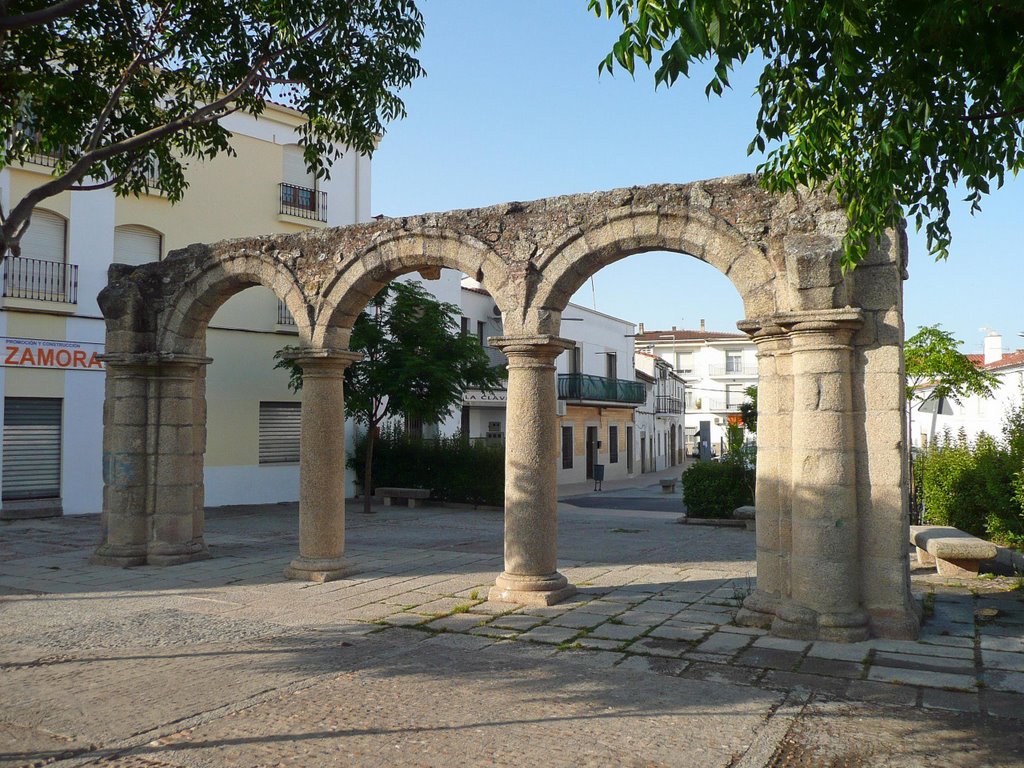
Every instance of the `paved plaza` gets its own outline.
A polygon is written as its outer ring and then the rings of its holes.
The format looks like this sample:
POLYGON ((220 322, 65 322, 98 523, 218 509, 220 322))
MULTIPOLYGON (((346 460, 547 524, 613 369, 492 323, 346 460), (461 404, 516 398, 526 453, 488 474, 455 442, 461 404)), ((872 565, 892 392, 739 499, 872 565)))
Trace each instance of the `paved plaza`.
MULTIPOLYGON (((783 640, 730 624, 739 602, 754 586, 754 534, 741 529, 678 525, 676 512, 603 507, 560 503, 559 568, 580 589, 577 597, 555 607, 527 608, 484 600, 502 566, 502 515, 492 511, 381 508, 377 515, 349 514, 347 553, 359 570, 352 578, 323 584, 287 581, 280 574, 298 550, 297 507, 286 505, 208 510, 206 531, 212 559, 173 567, 110 568, 87 564, 100 532, 98 517, 16 522, 0 526, 0 765, 207 766, 391 766, 479 765, 612 766, 1024 766, 1024 593, 1010 580, 950 582, 921 570, 913 580, 927 616, 920 640, 840 644, 783 640)), ((641 498, 642 491, 608 498, 641 498)))

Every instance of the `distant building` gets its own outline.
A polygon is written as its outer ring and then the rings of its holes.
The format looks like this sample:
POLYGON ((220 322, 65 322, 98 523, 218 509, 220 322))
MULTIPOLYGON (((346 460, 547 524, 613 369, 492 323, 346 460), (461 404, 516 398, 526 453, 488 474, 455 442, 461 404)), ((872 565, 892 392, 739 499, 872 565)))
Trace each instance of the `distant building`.
MULTIPOLYGON (((641 471, 637 460, 640 443, 634 412, 644 404, 647 394, 644 384, 634 378, 634 324, 575 304, 569 304, 562 317, 562 336, 576 342, 575 348, 560 355, 556 361, 560 450, 558 468, 558 483, 581 482, 595 477, 595 467, 601 466, 606 480, 620 479, 636 475, 641 471)), ((488 394, 469 389, 464 395, 459 424, 462 434, 472 440, 505 441, 505 391, 488 394)), ((463 332, 477 337, 495 364, 504 364, 504 356, 486 343, 489 338, 502 335, 503 327, 500 312, 489 295, 474 279, 463 278, 462 285, 463 332)))
POLYGON ((698 455, 697 441, 701 425, 705 421, 709 427, 711 452, 717 456, 725 449, 727 424, 739 422, 739 406, 748 400, 746 389, 757 384, 756 346, 745 334, 707 331, 702 320, 700 330, 690 330, 646 331, 641 323, 636 339, 637 349, 646 351, 667 362, 686 383, 685 404, 685 447, 687 455, 698 455))
POLYGON ((650 353, 640 351, 635 354, 636 379, 644 382, 647 389, 647 397, 644 405, 638 408, 635 415, 639 440, 640 472, 653 472, 682 464, 684 457, 685 383, 668 362, 650 353))
MULTIPOLYGON (((1024 396, 1024 350, 1020 349, 1004 353, 1001 334, 992 332, 984 338, 983 353, 966 355, 976 366, 991 372, 999 378, 999 384, 992 397, 986 398, 974 395, 963 399, 959 404, 946 399, 916 398, 911 410, 911 444, 918 448, 928 447, 947 430, 956 435, 962 428, 972 442, 982 431, 995 437, 1000 437, 1005 415, 1011 405, 1020 405, 1024 396)), ((929 386, 923 386, 918 390, 924 395, 931 391, 929 386)))

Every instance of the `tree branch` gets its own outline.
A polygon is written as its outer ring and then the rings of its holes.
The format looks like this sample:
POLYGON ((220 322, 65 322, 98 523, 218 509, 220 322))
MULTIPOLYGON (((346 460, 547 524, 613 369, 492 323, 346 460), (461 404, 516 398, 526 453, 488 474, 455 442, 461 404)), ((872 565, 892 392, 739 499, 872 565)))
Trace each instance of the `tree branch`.
POLYGON ((68 187, 69 190, 74 191, 92 191, 111 187, 123 178, 122 176, 115 176, 107 180, 94 184, 85 185, 79 184, 68 187))
POLYGON ((982 121, 1007 117, 1011 117, 1024 114, 1024 106, 1015 109, 996 112, 992 112, 976 115, 968 114, 962 117, 960 121, 969 123, 971 122, 982 121))
POLYGON ((8 30, 21 29, 44 24, 70 14, 86 4, 87 0, 63 0, 50 7, 12 17, 0 17, 0 30, 8 30))

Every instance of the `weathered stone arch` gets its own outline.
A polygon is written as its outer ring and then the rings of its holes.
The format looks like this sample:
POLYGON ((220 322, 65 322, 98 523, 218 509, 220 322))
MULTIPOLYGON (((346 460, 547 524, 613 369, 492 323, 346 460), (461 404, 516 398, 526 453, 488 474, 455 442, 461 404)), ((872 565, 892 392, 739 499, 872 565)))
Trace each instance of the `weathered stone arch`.
POLYGON ((631 255, 658 250, 669 251, 691 256, 714 267, 730 280, 742 297, 747 318, 765 316, 780 310, 777 286, 783 282, 763 250, 723 219, 713 217, 705 211, 690 211, 686 206, 666 207, 629 207, 614 210, 598 220, 574 229, 558 240, 553 248, 538 261, 538 268, 546 278, 535 302, 542 308, 561 311, 576 291, 593 275, 602 268, 631 255))
POLYGON ((347 346, 347 333, 358 315, 372 298, 388 283, 400 275, 418 271, 426 274, 444 268, 459 270, 482 283, 500 309, 505 312, 507 302, 503 293, 507 280, 507 264, 484 242, 470 235, 427 226, 406 227, 400 222, 397 227, 383 231, 366 247, 346 256, 335 277, 324 289, 311 344, 316 347, 347 346))
POLYGON ((286 306, 294 319, 300 340, 308 344, 312 335, 308 300, 304 297, 296 275, 280 252, 268 253, 254 252, 248 249, 228 250, 226 246, 191 246, 183 252, 178 252, 168 257, 190 260, 188 275, 170 297, 163 312, 156 343, 161 350, 201 354, 204 347, 203 338, 209 322, 223 303, 236 294, 251 287, 262 286, 272 291, 286 306))

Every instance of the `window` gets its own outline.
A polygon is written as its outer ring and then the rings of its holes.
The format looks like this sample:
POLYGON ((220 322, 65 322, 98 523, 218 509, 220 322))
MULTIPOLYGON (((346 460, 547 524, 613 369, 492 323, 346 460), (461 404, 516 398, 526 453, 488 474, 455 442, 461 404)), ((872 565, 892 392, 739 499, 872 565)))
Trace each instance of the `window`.
POLYGON ((693 369, 693 354, 690 352, 677 352, 676 354, 675 369, 684 373, 690 373, 693 369))
POLYGON ((501 440, 503 437, 502 425, 500 421, 489 421, 487 429, 486 436, 489 440, 501 440))
POLYGON ((65 219, 57 214, 42 210, 35 210, 32 215, 30 227, 25 233, 21 241, 21 258, 50 262, 64 263, 66 252, 66 237, 67 223, 65 219))
POLYGON ((578 374, 582 373, 582 350, 580 346, 576 346, 568 351, 568 374, 578 374))
POLYGON ((573 457, 574 453, 573 444, 573 428, 570 426, 563 426, 561 432, 561 443, 562 469, 571 469, 573 466, 573 457))
POLYGON ((614 352, 608 352, 607 354, 606 377, 610 379, 617 379, 617 354, 614 352))
POLYGON ((470 322, 470 318, 463 316, 460 323, 462 336, 467 336, 469 333, 470 322))
POLYGON ((619 447, 618 434, 618 426, 609 426, 609 463, 618 463, 618 451, 619 447))
POLYGON ((736 352, 728 352, 726 355, 726 373, 742 373, 743 369, 742 364, 742 353, 736 352))
POLYGON ((298 462, 301 430, 301 402, 259 402, 259 464, 265 464, 298 462))
POLYGON ((55 398, 4 398, 2 497, 5 501, 60 498, 61 464, 62 400, 55 398))
POLYGON ((481 346, 486 346, 486 324, 481 321, 477 321, 477 337, 479 342, 481 346))
POLYGON ((726 388, 726 406, 729 408, 736 407, 740 404, 745 401, 746 397, 744 391, 745 387, 741 385, 728 385, 726 388))
POLYGON ((141 226, 129 225, 115 228, 114 247, 114 262, 131 265, 139 265, 160 260, 162 251, 162 242, 160 232, 141 226))

